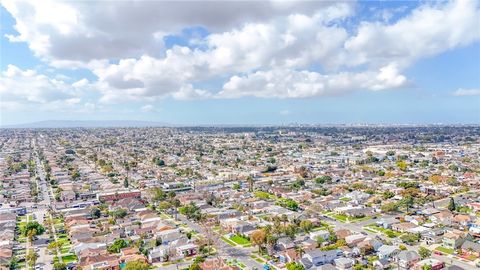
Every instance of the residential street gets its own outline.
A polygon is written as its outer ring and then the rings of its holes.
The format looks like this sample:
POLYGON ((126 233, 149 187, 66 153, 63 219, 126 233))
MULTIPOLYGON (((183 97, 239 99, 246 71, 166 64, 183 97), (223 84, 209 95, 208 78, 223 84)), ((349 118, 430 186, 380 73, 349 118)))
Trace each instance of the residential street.
MULTIPOLYGON (((264 265, 259 263, 250 257, 251 252, 255 249, 252 247, 248 248, 236 247, 231 246, 220 239, 220 235, 216 234, 218 241, 216 241, 218 244, 217 249, 221 258, 228 259, 235 259, 240 262, 244 264, 251 269, 258 268, 256 269, 261 269, 264 265)), ((205 230, 201 226, 189 220, 183 215, 179 214, 178 219, 189 226, 190 228, 203 234, 205 234, 205 230)))

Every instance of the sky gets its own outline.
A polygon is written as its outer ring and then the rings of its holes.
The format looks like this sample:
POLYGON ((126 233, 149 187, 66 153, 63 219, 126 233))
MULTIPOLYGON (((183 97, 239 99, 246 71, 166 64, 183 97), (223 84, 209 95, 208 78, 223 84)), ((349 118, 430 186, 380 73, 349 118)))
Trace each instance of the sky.
POLYGON ((0 125, 11 125, 48 120, 138 120, 187 125, 252 124, 354 124, 358 123, 397 124, 480 124, 480 1, 469 0, 447 1, 267 1, 46 1, 0 0, 0 125))

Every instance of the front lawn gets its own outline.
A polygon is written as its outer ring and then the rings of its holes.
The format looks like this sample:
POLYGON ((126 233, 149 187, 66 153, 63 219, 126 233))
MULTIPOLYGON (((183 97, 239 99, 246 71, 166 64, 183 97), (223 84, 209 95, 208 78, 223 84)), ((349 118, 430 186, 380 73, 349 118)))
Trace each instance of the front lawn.
POLYGON ((231 237, 230 236, 230 240, 239 245, 246 245, 250 244, 250 241, 246 238, 242 236, 238 235, 235 235, 231 237))
POLYGON ((439 251, 443 253, 449 254, 453 254, 454 252, 454 250, 452 249, 446 248, 442 246, 440 246, 435 249, 435 250, 439 251))
POLYGON ((66 264, 77 261, 77 256, 73 254, 70 255, 62 256, 62 261, 66 264))
POLYGON ((339 214, 333 214, 330 216, 341 222, 346 222, 348 219, 349 218, 345 215, 339 214))
POLYGON ((336 219, 336 220, 344 223, 349 222, 357 222, 371 219, 372 217, 373 216, 357 217, 350 217, 343 214, 338 214, 331 212, 325 213, 326 216, 336 219))
POLYGON ((366 227, 372 230, 379 232, 381 232, 390 238, 394 238, 399 236, 402 234, 399 232, 397 232, 390 229, 386 229, 380 226, 378 226, 375 224, 369 224, 371 225, 367 225, 366 227))

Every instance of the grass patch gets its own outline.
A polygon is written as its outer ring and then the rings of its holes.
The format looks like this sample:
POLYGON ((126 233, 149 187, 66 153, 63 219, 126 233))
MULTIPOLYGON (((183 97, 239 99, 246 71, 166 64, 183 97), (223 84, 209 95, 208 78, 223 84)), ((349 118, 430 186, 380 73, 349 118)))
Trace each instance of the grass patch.
POLYGON ((250 241, 246 238, 239 235, 235 235, 231 237, 230 236, 230 240, 239 245, 246 245, 250 244, 250 241))
POLYGON ((70 245, 70 243, 68 239, 69 238, 58 238, 58 242, 59 242, 66 246, 69 245, 70 245))
POLYGON ((369 224, 371 225, 367 225, 365 229, 367 229, 367 228, 373 231, 374 232, 381 232, 390 238, 394 238, 399 237, 402 233, 394 231, 390 229, 386 229, 380 226, 378 226, 375 224, 369 224))
POLYGON ((330 216, 341 222, 347 222, 348 218, 346 215, 338 214, 333 214, 330 216))
POLYGON ((436 250, 446 254, 450 254, 450 255, 454 253, 454 250, 452 249, 446 248, 442 246, 440 246, 435 249, 436 250))
POLYGON ((230 240, 223 236, 220 238, 225 242, 231 246, 236 246, 236 244, 230 240))
POLYGON ((72 247, 68 246, 63 246, 60 251, 61 251, 62 254, 67 253, 71 252, 70 251, 70 248, 72 247))
POLYGON ((77 261, 77 256, 73 254, 70 255, 62 256, 62 261, 67 264, 73 262, 77 261))
POLYGON ((341 197, 343 198, 338 199, 344 202, 348 202, 351 201, 351 198, 345 197, 341 197))
POLYGON ((264 263, 265 261, 259 257, 253 254, 249 256, 251 257, 251 258, 260 263, 264 263))

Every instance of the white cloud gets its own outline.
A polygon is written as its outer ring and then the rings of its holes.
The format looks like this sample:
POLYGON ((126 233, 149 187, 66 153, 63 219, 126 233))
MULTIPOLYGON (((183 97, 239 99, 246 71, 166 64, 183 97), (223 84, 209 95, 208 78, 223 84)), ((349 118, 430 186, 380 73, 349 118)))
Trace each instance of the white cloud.
POLYGON ((399 74, 397 69, 393 66, 381 67, 377 72, 369 71, 358 73, 349 73, 347 72, 328 75, 321 74, 317 72, 287 70, 283 69, 267 71, 259 71, 242 77, 236 76, 231 77, 229 81, 225 83, 222 90, 217 96, 219 98, 238 98, 246 96, 251 96, 265 98, 303 98, 319 96, 327 96, 343 94, 358 90, 371 90, 376 91, 381 90, 398 88, 406 86, 408 82, 404 75, 399 74))
POLYGON ((159 56, 163 52, 163 35, 177 33, 186 27, 197 26, 204 26, 211 31, 222 30, 243 25, 246 21, 253 22, 266 22, 278 16, 284 16, 294 12, 305 14, 311 14, 320 9, 328 8, 332 3, 320 1, 316 2, 302 1, 285 5, 267 1, 247 2, 238 1, 234 2, 214 1, 209 2, 199 1, 178 2, 166 1, 123 1, 117 2, 101 1, 97 2, 69 1, 65 2, 46 0, 42 1, 12 0, 6 0, 1 3, 16 19, 15 27, 20 34, 7 36, 12 41, 22 41, 27 42, 36 55, 60 65, 74 62, 79 63, 99 59, 139 57, 144 54, 159 56))
POLYGON ((140 108, 141 111, 145 113, 150 112, 151 112, 155 111, 155 107, 153 105, 149 104, 145 105, 140 108))
POLYGON ((460 88, 453 92, 453 95, 458 96, 479 96, 480 94, 480 89, 464 89, 460 88))
POLYGON ((63 81, 49 78, 47 76, 40 74, 33 70, 23 70, 13 65, 8 65, 7 70, 3 72, 2 76, 0 78, 0 93, 2 97, 2 101, 5 100, 10 101, 14 100, 38 103, 47 103, 61 100, 65 101, 76 96, 73 88, 63 81))
POLYGON ((356 35, 350 38, 345 44, 349 60, 348 65, 355 66, 365 64, 377 66, 391 63, 395 63, 402 67, 406 67, 416 60, 422 58, 438 54, 453 48, 470 44, 480 39, 479 22, 480 12, 477 1, 465 0, 457 0, 443 4, 437 3, 422 6, 413 10, 411 14, 390 25, 378 22, 361 23, 356 35))
POLYGON ((0 78, 0 93, 2 110, 9 111, 31 110, 36 111, 40 110, 47 111, 76 111, 84 107, 88 108, 92 106, 83 103, 82 99, 90 85, 86 79, 80 80, 71 84, 56 78, 51 78, 34 70, 23 70, 13 65, 9 65, 0 78))

